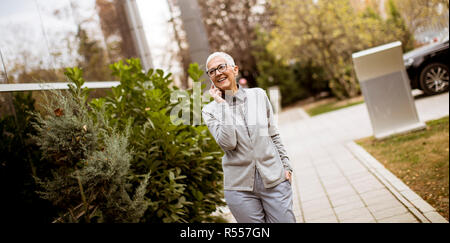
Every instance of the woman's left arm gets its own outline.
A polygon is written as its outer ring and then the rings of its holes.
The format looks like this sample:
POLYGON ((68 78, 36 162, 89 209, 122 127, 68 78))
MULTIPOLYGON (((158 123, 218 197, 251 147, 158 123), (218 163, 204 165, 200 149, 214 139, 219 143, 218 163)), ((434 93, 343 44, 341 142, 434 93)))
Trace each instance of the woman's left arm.
POLYGON ((280 135, 278 134, 271 136, 271 138, 276 148, 277 149, 284 167, 285 169, 286 170, 292 172, 293 171, 291 166, 290 165, 289 157, 288 156, 283 144, 282 144, 280 135))
POLYGON ((292 173, 293 170, 290 164, 289 158, 280 137, 276 122, 274 116, 271 103, 270 102, 265 91, 261 89, 263 91, 266 102, 267 112, 269 131, 269 135, 271 138, 279 154, 284 167, 286 171, 290 171, 292 173))

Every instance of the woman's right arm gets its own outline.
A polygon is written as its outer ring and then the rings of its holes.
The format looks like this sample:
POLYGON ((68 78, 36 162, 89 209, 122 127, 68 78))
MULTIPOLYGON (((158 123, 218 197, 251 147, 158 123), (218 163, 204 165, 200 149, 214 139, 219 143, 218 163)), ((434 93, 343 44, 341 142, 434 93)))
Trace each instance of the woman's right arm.
POLYGON ((237 144, 236 132, 230 107, 226 102, 222 102, 218 104, 219 111, 215 111, 214 113, 211 111, 207 111, 204 107, 202 110, 202 116, 209 130, 213 136, 220 147, 225 151, 234 150, 237 144))

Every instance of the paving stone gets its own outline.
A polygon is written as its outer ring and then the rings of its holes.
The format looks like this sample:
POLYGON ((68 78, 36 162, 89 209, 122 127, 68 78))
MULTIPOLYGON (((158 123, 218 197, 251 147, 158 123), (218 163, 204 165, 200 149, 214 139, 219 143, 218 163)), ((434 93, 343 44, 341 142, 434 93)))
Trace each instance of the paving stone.
POLYGON ((393 198, 393 195, 389 190, 385 188, 380 188, 382 189, 372 191, 364 192, 366 193, 361 193, 360 195, 363 199, 364 200, 369 200, 373 198, 385 197, 392 196, 393 198))
POLYGON ((433 211, 435 211, 435 210, 432 206, 422 199, 421 198, 416 200, 415 200, 411 202, 420 212, 425 213, 433 211))
POLYGON ((430 223, 430 220, 421 213, 417 208, 410 206, 412 207, 408 207, 408 210, 417 218, 420 223, 430 223))
POLYGON ((330 166, 334 164, 334 162, 332 158, 330 157, 324 157, 326 158, 321 158, 318 160, 314 160, 313 158, 313 162, 314 166, 330 166))
POLYGON ((374 180, 364 180, 362 181, 354 182, 352 183, 358 193, 362 194, 362 193, 379 189, 385 188, 385 186, 378 181, 374 180))
POLYGON ((418 221, 413 215, 409 213, 405 213, 405 214, 393 216, 394 217, 385 218, 377 221, 380 223, 418 223, 418 221))
POLYGON ((356 177, 352 177, 352 176, 347 177, 351 183, 358 183, 362 182, 366 183, 373 182, 379 182, 379 181, 373 174, 369 172, 365 173, 364 172, 360 175, 356 177))
POLYGON ((330 209, 331 210, 326 210, 311 212, 305 212, 304 216, 305 218, 305 222, 309 222, 317 220, 321 220, 323 221, 327 219, 334 219, 337 221, 338 221, 333 211, 330 209))
POLYGON ((438 213, 434 211, 426 213, 425 212, 425 217, 431 221, 431 223, 449 223, 445 218, 438 213))
POLYGON ((301 170, 296 171, 295 173, 299 175, 312 175, 316 174, 315 168, 311 167, 309 168, 305 168, 301 170))
POLYGON ((320 178, 323 185, 327 187, 334 187, 339 186, 343 184, 349 184, 349 183, 345 176, 341 175, 335 175, 337 176, 333 176, 320 178))
POLYGON ((350 186, 341 186, 343 187, 334 188, 330 190, 326 190, 327 195, 332 196, 335 198, 340 196, 344 197, 345 196, 353 195, 356 193, 354 188, 350 186))
POLYGON ((377 212, 391 208, 401 207, 407 209, 407 207, 405 206, 397 200, 388 198, 389 199, 383 200, 381 200, 371 204, 366 203, 367 206, 371 212, 377 212))
POLYGON ((336 154, 332 154, 333 159, 337 162, 338 161, 350 161, 355 159, 354 155, 349 152, 343 152, 336 154))
POLYGON ((346 212, 337 213, 338 218, 341 222, 342 221, 350 219, 359 220, 374 218, 373 217, 367 208, 363 207, 365 208, 359 208, 351 210, 345 211, 346 212))
POLYGON ((337 215, 338 213, 338 215, 347 211, 354 210, 365 207, 365 204, 360 200, 356 200, 354 201, 346 204, 340 205, 342 206, 334 207, 334 210, 337 215))
POLYGON ((376 219, 379 220, 386 218, 392 217, 397 215, 401 215, 410 212, 402 205, 394 207, 388 207, 390 206, 381 209, 375 210, 373 209, 375 208, 369 208, 369 209, 376 219))
POLYGON ((338 223, 338 222, 337 218, 333 215, 329 215, 329 217, 320 218, 307 220, 306 223, 338 223))
POLYGON ((300 192, 311 190, 323 190, 323 188, 319 180, 311 180, 311 183, 307 183, 309 182, 302 180, 304 179, 297 179, 297 184, 300 192))
POLYGON ((327 199, 325 192, 321 191, 317 191, 319 192, 313 192, 306 194, 304 194, 300 193, 299 197, 301 201, 302 204, 308 202, 319 199, 327 199))
POLYGON ((366 218, 363 217, 359 217, 347 219, 340 221, 342 223, 376 223, 376 220, 371 216, 367 216, 366 218))
POLYGON ((366 204, 370 206, 374 206, 380 204, 390 204, 394 206, 398 205, 403 205, 396 197, 391 194, 380 194, 377 196, 371 197, 367 197, 367 195, 363 196, 361 196, 366 204))
POLYGON ((364 172, 361 172, 349 175, 346 175, 347 179, 351 182, 361 180, 362 178, 366 179, 367 178, 373 178, 373 176, 370 172, 366 171, 362 171, 364 172))
POLYGON ((318 199, 317 199, 309 201, 302 203, 302 208, 304 212, 313 212, 325 209, 331 209, 331 206, 327 198, 320 198, 318 199))
POLYGON ((335 198, 331 195, 329 195, 330 200, 333 207, 336 207, 347 204, 352 203, 355 201, 357 201, 361 200, 359 196, 360 195, 354 194, 350 195, 344 196, 339 196, 339 195, 335 198))
POLYGON ((386 179, 390 185, 392 185, 396 190, 400 192, 401 191, 409 190, 411 189, 402 182, 402 181, 397 178, 389 177, 391 178, 386 179))
POLYGON ((411 202, 412 202, 416 200, 422 199, 421 197, 410 189, 408 188, 409 189, 400 192, 405 198, 411 202))
POLYGON ((348 177, 350 177, 354 175, 359 175, 360 173, 364 173, 369 171, 365 168, 353 168, 351 169, 344 169, 344 174, 348 177))

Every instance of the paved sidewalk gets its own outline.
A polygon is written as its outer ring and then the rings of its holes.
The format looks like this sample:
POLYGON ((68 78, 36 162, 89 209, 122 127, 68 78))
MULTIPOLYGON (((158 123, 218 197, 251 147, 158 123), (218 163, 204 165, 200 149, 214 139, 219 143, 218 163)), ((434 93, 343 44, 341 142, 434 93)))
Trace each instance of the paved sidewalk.
MULTIPOLYGON (((295 212, 298 222, 448 222, 433 208, 396 177, 387 170, 375 159, 353 141, 373 134, 365 103, 347 108, 305 119, 304 112, 300 108, 287 110, 281 113, 278 120, 282 140, 286 147, 294 169, 295 212)), ((423 98, 414 100, 421 122, 439 118, 449 114, 449 95, 447 93, 436 96, 423 98)))
MULTIPOLYGON (((319 222, 360 222, 364 223, 375 222, 448 222, 441 216, 433 208, 362 148, 353 142, 353 140, 373 135, 371 124, 365 103, 309 118, 307 114, 300 108, 285 110, 279 114, 278 122, 282 140, 285 145, 294 170, 293 186, 294 196, 294 211, 297 221, 310 223, 319 222)), ((449 93, 414 100, 421 122, 440 118, 449 114, 449 93)), ((225 218, 230 222, 236 222, 226 206, 223 210, 225 218)))

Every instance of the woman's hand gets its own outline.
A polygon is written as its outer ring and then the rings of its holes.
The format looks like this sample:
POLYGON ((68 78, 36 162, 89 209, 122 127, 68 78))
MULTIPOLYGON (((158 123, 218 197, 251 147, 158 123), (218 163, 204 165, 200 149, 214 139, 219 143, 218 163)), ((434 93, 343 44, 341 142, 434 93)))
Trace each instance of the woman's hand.
POLYGON ((292 176, 290 171, 285 170, 285 174, 287 181, 288 179, 291 184, 292 182, 292 176))
POLYGON ((210 90, 209 91, 210 95, 213 97, 216 102, 220 103, 226 101, 220 96, 222 95, 222 91, 220 90, 216 87, 215 86, 211 86, 210 90))

